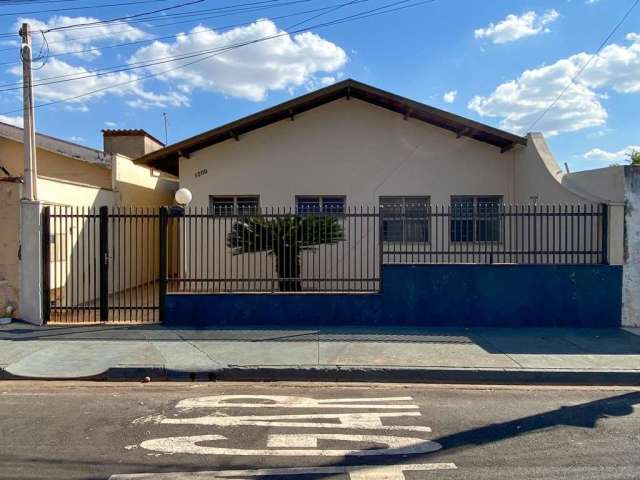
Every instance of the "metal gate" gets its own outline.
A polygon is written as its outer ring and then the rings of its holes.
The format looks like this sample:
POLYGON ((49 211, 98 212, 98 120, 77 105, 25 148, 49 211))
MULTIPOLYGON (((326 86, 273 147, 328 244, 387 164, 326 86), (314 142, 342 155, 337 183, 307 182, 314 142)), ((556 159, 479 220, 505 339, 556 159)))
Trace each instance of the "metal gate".
POLYGON ((160 321, 160 240, 161 217, 159 208, 123 207, 84 207, 50 206, 43 209, 43 275, 44 319, 49 323, 155 323, 160 321))

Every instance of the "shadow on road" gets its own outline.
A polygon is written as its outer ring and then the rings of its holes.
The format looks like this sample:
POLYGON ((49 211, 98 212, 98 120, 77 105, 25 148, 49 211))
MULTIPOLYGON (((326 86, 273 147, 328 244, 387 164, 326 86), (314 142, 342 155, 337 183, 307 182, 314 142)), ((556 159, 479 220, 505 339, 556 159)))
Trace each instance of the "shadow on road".
MULTIPOLYGON (((598 421, 612 417, 623 417, 633 413, 635 405, 640 404, 640 392, 632 392, 572 406, 563 406, 557 409, 505 422, 496 423, 435 438, 429 440, 441 444, 443 448, 435 452, 411 455, 379 457, 367 457, 365 466, 362 458, 352 457, 345 457, 338 461, 318 464, 325 467, 351 466, 363 471, 373 466, 437 462, 437 458, 455 451, 490 444, 523 436, 533 432, 565 426, 594 429, 598 421)), ((90 460, 67 459, 53 451, 47 458, 8 456, 3 457, 5 472, 28 462, 40 469, 72 473, 73 478, 104 479, 115 473, 174 472, 195 472, 205 470, 240 470, 257 468, 255 464, 235 463, 231 466, 229 460, 222 457, 207 456, 198 458, 197 466, 192 462, 177 462, 154 465, 144 461, 130 462, 123 460, 130 454, 116 451, 112 462, 90 460)), ((315 474, 303 478, 335 478, 335 474, 321 475, 315 474)), ((269 478, 302 478, 299 476, 270 476, 269 478)), ((289 466, 300 466, 299 463, 290 462, 289 466)))

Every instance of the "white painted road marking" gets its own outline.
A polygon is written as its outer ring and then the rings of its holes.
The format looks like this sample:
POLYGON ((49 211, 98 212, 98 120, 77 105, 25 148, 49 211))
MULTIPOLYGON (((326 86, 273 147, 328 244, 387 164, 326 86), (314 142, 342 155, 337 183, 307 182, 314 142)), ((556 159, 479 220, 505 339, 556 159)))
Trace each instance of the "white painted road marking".
POLYGON ((221 395, 216 396, 193 398, 180 401, 176 407, 180 409, 205 408, 300 408, 335 409, 418 409, 418 405, 410 404, 365 403, 367 402, 391 402, 412 401, 411 397, 354 398, 328 399, 319 400, 307 397, 267 395, 221 395), (243 403, 242 400, 251 400, 243 403))
MULTIPOLYGON (((383 425, 383 419, 421 416, 417 405, 411 404, 412 397, 346 398, 320 400, 308 397, 267 395, 222 395, 187 399, 178 402, 176 407, 183 412, 201 408, 217 409, 216 414, 184 418, 170 418, 160 415, 134 420, 134 424, 149 422, 173 425, 198 425, 218 427, 240 427, 253 426, 277 428, 314 428, 325 432, 332 429, 377 430, 401 430, 430 433, 430 427, 413 425, 383 425), (263 408, 339 410, 354 409, 374 411, 263 415, 226 415, 218 410, 229 408, 259 410, 263 408)), ((277 434, 267 434, 265 448, 235 448, 224 444, 229 438, 219 434, 168 437, 143 441, 139 446, 157 455, 170 454, 218 455, 252 457, 377 457, 431 453, 443 448, 439 443, 421 438, 390 435, 372 435, 332 433, 277 434), (354 448, 318 448, 330 447, 332 442, 354 442, 354 448)), ((337 467, 306 467, 270 469, 185 472, 158 474, 114 475, 111 480, 161 479, 176 480, 231 478, 249 480, 256 477, 326 474, 347 474, 351 480, 404 480, 404 472, 452 469, 458 468, 452 463, 429 463, 431 464, 337 467)))
POLYGON ((405 480, 404 472, 419 471, 453 470, 458 468, 454 463, 429 463, 427 464, 415 464, 384 466, 355 466, 333 467, 303 467, 245 470, 232 470, 189 472, 130 474, 122 474, 110 476, 109 480, 148 480, 152 479, 165 480, 213 480, 223 478, 232 478, 236 479, 275 476, 348 474, 351 480, 405 480))
POLYGON ((144 449, 167 454, 229 455, 234 456, 350 456, 377 456, 417 454, 433 452, 442 448, 439 443, 419 438, 377 435, 362 435, 322 434, 311 433, 309 434, 270 434, 267 438, 267 446, 281 448, 277 450, 265 449, 254 449, 228 448, 200 445, 201 443, 228 440, 224 435, 204 435, 162 438, 144 441, 139 445, 144 449), (374 449, 317 449, 318 440, 330 440, 381 444, 387 447, 374 449), (308 447, 303 449, 298 447, 308 447))
POLYGON ((276 427, 309 428, 356 429, 395 430, 430 432, 430 427, 413 425, 401 426, 391 426, 383 425, 381 418, 417 417, 422 415, 418 411, 407 411, 405 412, 352 413, 308 414, 284 415, 222 416, 215 415, 190 418, 170 418, 162 417, 156 420, 163 424, 180 424, 222 426, 261 426, 276 427), (314 419, 332 419, 340 421, 337 423, 302 422, 293 420, 311 420, 314 419))

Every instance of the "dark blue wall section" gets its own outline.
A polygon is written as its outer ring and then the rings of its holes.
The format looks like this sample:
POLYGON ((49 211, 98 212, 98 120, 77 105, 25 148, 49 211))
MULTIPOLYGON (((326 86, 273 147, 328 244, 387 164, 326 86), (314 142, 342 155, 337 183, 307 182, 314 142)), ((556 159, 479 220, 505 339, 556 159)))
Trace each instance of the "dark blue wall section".
POLYGON ((607 327, 620 325, 621 307, 622 267, 600 266, 423 265, 409 266, 394 265, 383 267, 383 293, 375 294, 220 294, 215 295, 181 294, 166 295, 166 325, 185 326, 238 326, 259 325, 300 327, 350 325, 438 326, 563 327, 607 327))

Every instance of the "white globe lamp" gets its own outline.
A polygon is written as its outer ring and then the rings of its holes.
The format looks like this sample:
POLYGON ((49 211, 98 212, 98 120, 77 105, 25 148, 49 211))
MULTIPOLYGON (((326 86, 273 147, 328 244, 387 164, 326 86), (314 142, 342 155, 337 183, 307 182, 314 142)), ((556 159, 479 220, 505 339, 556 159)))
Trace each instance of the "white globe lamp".
POLYGON ((174 198, 177 204, 183 207, 187 206, 192 200, 192 193, 186 188, 181 188, 176 191, 174 198))

